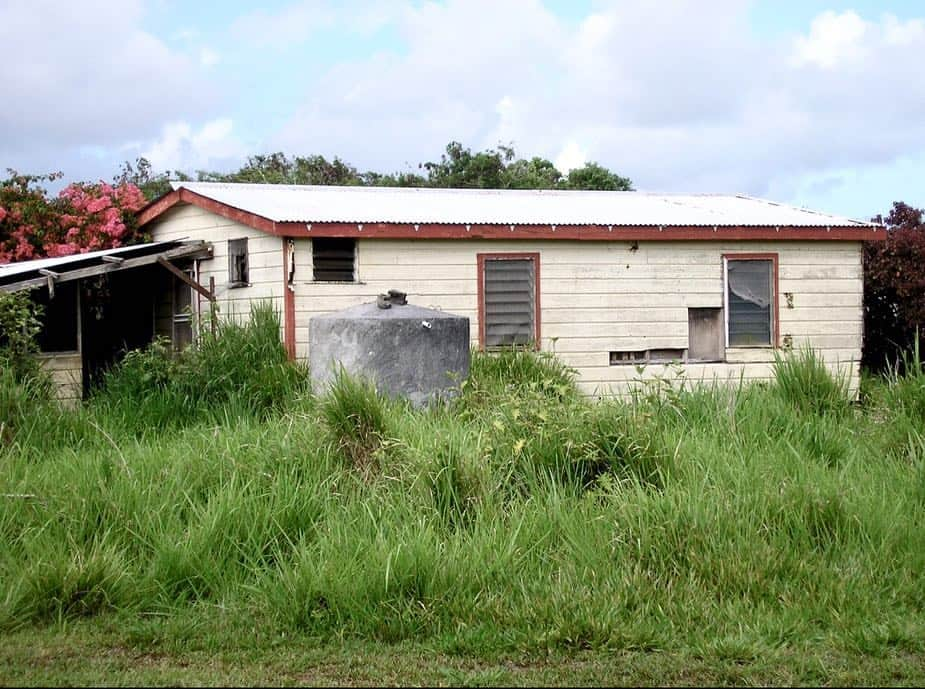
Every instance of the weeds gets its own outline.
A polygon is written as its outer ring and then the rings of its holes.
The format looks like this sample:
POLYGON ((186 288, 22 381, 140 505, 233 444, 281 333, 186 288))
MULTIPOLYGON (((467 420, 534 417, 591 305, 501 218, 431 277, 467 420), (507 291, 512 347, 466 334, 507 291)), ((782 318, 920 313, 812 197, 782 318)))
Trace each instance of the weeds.
POLYGON ((784 354, 775 353, 774 373, 776 388, 781 396, 800 413, 823 415, 844 415, 849 409, 849 381, 846 374, 840 368, 834 375, 815 351, 808 347, 801 349, 798 353, 788 352, 784 354))
POLYGON ((129 620, 164 618, 163 634, 179 644, 188 635, 252 633, 383 640, 428 639, 455 652, 697 648, 744 662, 767 649, 815 644, 821 639, 872 654, 921 635, 925 625, 920 572, 925 565, 925 440, 921 367, 866 385, 864 408, 853 409, 846 388, 809 354, 780 360, 770 385, 650 390, 630 401, 591 402, 577 393, 572 372, 551 357, 521 352, 474 356, 470 377, 452 403, 421 410, 383 397, 367 384, 340 374, 329 393, 310 398, 302 370, 287 364, 278 347, 278 324, 267 316, 259 332, 229 327, 198 353, 177 359, 156 348, 129 358, 88 405, 72 414, 70 432, 36 432, 35 399, 5 380, 0 387, 9 410, 24 404, 13 440, 0 450, 0 628, 88 616, 129 620))
POLYGON ((262 417, 291 405, 294 399, 308 393, 308 377, 304 366, 290 363, 279 339, 279 317, 270 304, 252 305, 250 320, 243 323, 230 319, 219 322, 215 334, 203 334, 198 346, 189 348, 179 355, 173 353, 167 340, 157 340, 144 350, 129 352, 119 364, 105 374, 102 387, 93 394, 91 405, 124 428, 138 434, 185 426, 198 422, 220 420, 224 415, 262 417))
POLYGON ((366 472, 371 469, 387 438, 386 422, 388 401, 369 381, 351 377, 341 369, 336 373, 334 382, 321 404, 320 409, 331 438, 349 465, 366 472))

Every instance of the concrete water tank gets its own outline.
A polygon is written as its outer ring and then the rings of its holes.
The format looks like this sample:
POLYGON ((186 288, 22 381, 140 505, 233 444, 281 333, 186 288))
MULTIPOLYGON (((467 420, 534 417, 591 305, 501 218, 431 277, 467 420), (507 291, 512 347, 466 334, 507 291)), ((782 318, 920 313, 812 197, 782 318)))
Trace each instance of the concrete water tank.
POLYGON ((394 397, 405 396, 416 406, 421 406, 436 398, 449 398, 468 375, 470 358, 469 343, 469 318, 407 304, 401 293, 393 293, 401 296, 390 299, 384 295, 376 302, 364 304, 337 312, 314 317, 309 321, 309 358, 312 381, 315 391, 322 392, 331 384, 338 366, 342 366, 347 373, 373 381, 379 391, 394 397))

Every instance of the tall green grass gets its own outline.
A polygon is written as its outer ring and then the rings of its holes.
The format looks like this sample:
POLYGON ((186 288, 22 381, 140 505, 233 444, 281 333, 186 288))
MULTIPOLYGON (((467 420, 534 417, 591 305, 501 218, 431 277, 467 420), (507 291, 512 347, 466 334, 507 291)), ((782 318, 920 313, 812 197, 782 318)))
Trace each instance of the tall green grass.
POLYGON ((545 650, 554 648, 689 649, 753 659, 768 650, 823 643, 862 653, 925 651, 925 421, 918 413, 921 371, 867 383, 864 406, 853 405, 840 383, 808 356, 780 363, 772 385, 683 389, 666 398, 641 395, 631 402, 590 402, 577 392, 572 373, 553 358, 513 351, 499 356, 475 355, 470 376, 453 402, 421 410, 383 398, 361 382, 341 376, 330 392, 313 400, 303 388, 280 385, 270 405, 236 398, 235 384, 218 385, 192 405, 193 417, 146 431, 144 414, 131 424, 112 414, 125 394, 124 415, 147 404, 148 388, 121 381, 81 412, 110 435, 47 447, 39 462, 29 449, 36 437, 0 451, 0 626, 6 628, 93 615, 115 618, 134 634, 156 634, 165 642, 261 634, 385 640, 430 639, 449 651, 545 650), (884 452, 894 433, 904 434, 900 450, 884 452), (206 411, 226 405, 226 416, 206 411))
POLYGON ((94 393, 90 404, 100 413, 139 434, 206 421, 216 421, 228 416, 249 415, 265 416, 284 407, 308 391, 308 376, 304 367, 290 363, 279 338, 280 327, 279 316, 270 303, 258 303, 251 307, 250 318, 242 321, 230 318, 218 321, 215 333, 203 333, 196 346, 175 355, 166 341, 158 340, 144 350, 129 352, 120 363, 105 374, 102 387, 94 393))

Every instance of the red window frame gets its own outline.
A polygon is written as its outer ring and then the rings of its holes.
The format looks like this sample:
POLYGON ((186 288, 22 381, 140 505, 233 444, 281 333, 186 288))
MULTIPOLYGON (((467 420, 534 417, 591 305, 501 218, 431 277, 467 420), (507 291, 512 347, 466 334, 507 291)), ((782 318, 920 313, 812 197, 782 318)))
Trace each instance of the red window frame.
POLYGON ((540 252, 513 252, 509 253, 477 253, 478 312, 479 328, 479 349, 485 352, 485 262, 493 260, 532 260, 534 264, 534 278, 535 282, 534 291, 534 346, 536 350, 540 350, 541 324, 540 266, 540 252))

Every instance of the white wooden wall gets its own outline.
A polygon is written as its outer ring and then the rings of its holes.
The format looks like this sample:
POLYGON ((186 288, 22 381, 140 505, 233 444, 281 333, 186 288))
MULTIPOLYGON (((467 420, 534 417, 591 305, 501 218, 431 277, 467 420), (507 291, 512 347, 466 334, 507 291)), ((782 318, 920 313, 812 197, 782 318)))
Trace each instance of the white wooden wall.
MULTIPOLYGON (((605 242, 446 240, 361 240, 358 245, 358 284, 313 283, 311 279, 311 240, 296 240, 296 336, 298 357, 307 357, 309 318, 371 300, 392 287, 408 292, 410 303, 469 316, 473 346, 478 339, 477 253, 540 252, 542 349, 553 352, 580 372, 581 388, 590 395, 627 392, 627 383, 639 377, 635 366, 609 364, 609 351, 688 347, 688 307, 723 307, 723 253, 775 252, 779 256, 780 334, 791 336, 794 348, 807 343, 823 354, 829 364, 850 374, 856 386, 862 335, 862 272, 859 242, 640 242, 634 252, 629 242, 605 242), (788 308, 785 293, 793 293, 793 308, 788 308)), ((771 349, 728 349, 726 363, 687 364, 685 374, 690 380, 767 379, 771 375, 773 356, 771 349)), ((668 373, 664 365, 650 364, 642 374, 645 379, 668 373)))
POLYGON ((65 353, 44 353, 39 355, 38 359, 44 370, 48 372, 52 380, 55 397, 62 402, 69 405, 76 404, 82 397, 83 384, 82 377, 82 355, 78 352, 69 352, 65 353))
MULTIPOLYGON (((156 221, 150 229, 154 241, 180 240, 178 239, 201 240, 212 243, 215 257, 200 262, 199 282, 208 289, 210 277, 214 277, 219 313, 245 319, 249 316, 250 302, 267 299, 271 300, 279 311, 281 322, 283 317, 283 274, 282 239, 268 234, 191 205, 180 205, 169 210, 156 221), (228 240, 248 237, 249 287, 229 288, 228 257, 228 240)), ((208 313, 208 301, 194 293, 193 302, 198 304, 203 317, 208 313)))
MULTIPOLYGON (((862 340, 862 280, 861 245, 857 242, 640 242, 635 252, 629 242, 448 240, 358 240, 357 283, 313 283, 310 239, 296 239, 295 244, 296 349, 298 358, 307 358, 309 318, 365 302, 392 288, 407 291, 410 303, 469 316, 473 346, 478 339, 477 253, 540 252, 541 346, 578 370, 582 389, 589 394, 626 393, 628 383, 640 377, 634 365, 609 365, 609 351, 688 347, 688 307, 723 307, 723 253, 778 253, 781 337, 791 336, 794 348, 807 344, 819 351, 831 367, 849 372, 856 387, 862 340), (793 308, 788 308, 786 293, 792 293, 793 308)), ((283 314, 282 240, 192 206, 179 206, 165 213, 152 227, 153 239, 200 239, 214 243, 215 258, 201 262, 200 280, 205 286, 214 275, 221 312, 247 316, 250 300, 271 298, 283 314), (248 236, 251 287, 228 289, 227 240, 248 236)), ((689 380, 766 379, 771 375, 773 356, 771 349, 728 349, 725 363, 690 363, 684 369, 689 380)), ((650 364, 643 373, 644 379, 666 374, 664 365, 650 364)))

